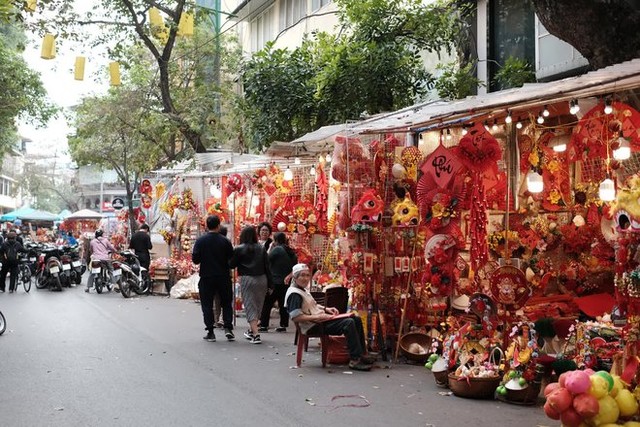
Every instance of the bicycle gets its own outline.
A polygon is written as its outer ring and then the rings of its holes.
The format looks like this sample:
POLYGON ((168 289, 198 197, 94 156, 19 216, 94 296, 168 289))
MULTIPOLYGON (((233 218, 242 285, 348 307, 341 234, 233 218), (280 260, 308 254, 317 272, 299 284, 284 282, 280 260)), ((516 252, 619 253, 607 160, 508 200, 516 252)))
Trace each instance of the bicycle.
POLYGON ((6 328, 6 320, 2 312, 0 310, 0 335, 1 335, 5 332, 6 328))
POLYGON ((21 282, 26 293, 30 292, 31 286, 32 273, 31 270, 31 263, 28 258, 21 258, 19 262, 18 272, 16 288, 21 282))

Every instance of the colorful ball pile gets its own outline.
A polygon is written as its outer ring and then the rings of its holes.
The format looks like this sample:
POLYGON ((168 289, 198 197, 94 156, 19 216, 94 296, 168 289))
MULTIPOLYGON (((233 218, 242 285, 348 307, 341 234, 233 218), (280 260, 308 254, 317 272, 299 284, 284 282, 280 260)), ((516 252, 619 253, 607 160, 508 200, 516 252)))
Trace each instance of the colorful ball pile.
POLYGON ((640 422, 631 419, 640 415, 638 411, 639 406, 637 397, 617 375, 611 375, 605 371, 594 372, 591 368, 583 371, 568 371, 559 376, 559 382, 548 384, 544 391, 546 399, 544 410, 548 417, 555 420, 560 420, 563 426, 570 427, 611 427, 615 426, 640 427, 640 422))

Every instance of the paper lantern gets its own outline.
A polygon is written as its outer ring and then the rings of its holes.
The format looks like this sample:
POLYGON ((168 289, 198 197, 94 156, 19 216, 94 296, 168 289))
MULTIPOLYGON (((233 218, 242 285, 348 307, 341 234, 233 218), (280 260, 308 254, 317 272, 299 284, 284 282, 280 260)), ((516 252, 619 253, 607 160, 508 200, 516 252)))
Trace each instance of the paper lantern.
POLYGON ((602 201, 609 202, 615 200, 616 196, 615 182, 611 178, 606 178, 600 183, 599 188, 599 197, 602 201))
POLYGON ((54 59, 56 56, 55 37, 53 34, 47 33, 44 37, 42 45, 41 54, 41 58, 49 60, 50 59, 54 59))
POLYGON ((530 193, 539 193, 543 191, 544 186, 543 179, 542 175, 531 169, 526 176, 527 187, 530 193))
POLYGON ((153 32, 155 28, 161 27, 164 27, 164 22, 159 10, 155 7, 151 7, 149 10, 149 17, 150 25, 153 32))
POLYGON ((191 12, 186 12, 181 15, 178 27, 177 35, 179 36, 188 37, 193 36, 194 32, 194 14, 191 12))
POLYGON ((24 9, 26 11, 31 12, 35 12, 37 7, 37 0, 28 0, 25 2, 24 9))
POLYGON ((75 60, 74 73, 74 79, 77 80, 82 81, 84 78, 84 74, 86 58, 82 56, 78 56, 75 60))
POLYGON ((119 63, 114 61, 109 63, 109 68, 110 82, 111 86, 117 86, 121 85, 120 72, 119 63))

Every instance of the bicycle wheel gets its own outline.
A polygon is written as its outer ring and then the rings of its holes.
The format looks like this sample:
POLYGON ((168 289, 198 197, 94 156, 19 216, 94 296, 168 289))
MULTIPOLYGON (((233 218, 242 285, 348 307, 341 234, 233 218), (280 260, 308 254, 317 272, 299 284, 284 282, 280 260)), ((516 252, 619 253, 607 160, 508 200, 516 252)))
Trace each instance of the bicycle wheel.
POLYGON ((5 332, 6 328, 6 320, 2 312, 0 312, 0 335, 1 335, 5 332))
POLYGON ((23 263, 20 267, 20 276, 25 292, 29 292, 31 288, 31 280, 32 278, 31 271, 28 265, 24 264, 23 263))

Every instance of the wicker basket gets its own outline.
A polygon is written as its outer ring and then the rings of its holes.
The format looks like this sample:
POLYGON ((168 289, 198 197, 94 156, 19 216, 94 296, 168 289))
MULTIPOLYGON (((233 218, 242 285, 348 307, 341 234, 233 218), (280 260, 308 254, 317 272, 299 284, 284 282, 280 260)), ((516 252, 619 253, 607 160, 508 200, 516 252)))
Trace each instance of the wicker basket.
POLYGON ((448 380, 449 370, 443 370, 445 371, 434 372, 432 371, 434 378, 435 384, 440 387, 447 388, 448 388, 448 380))
POLYGON ((402 336, 400 340, 400 348, 407 359, 420 363, 424 363, 428 360, 430 347, 431 346, 432 338, 427 334, 419 332, 411 332, 402 336), (410 346, 415 343, 423 347, 428 352, 421 354, 410 351, 410 346))
POLYGON ((486 399, 493 398, 496 389, 499 385, 501 380, 500 376, 482 378, 478 377, 459 377, 452 373, 448 374, 448 383, 450 388, 454 395, 461 397, 480 399, 486 399))
POLYGON ((533 405, 537 403, 540 390, 540 383, 530 383, 526 388, 518 390, 514 390, 507 388, 507 392, 504 397, 507 402, 524 405, 533 405))

